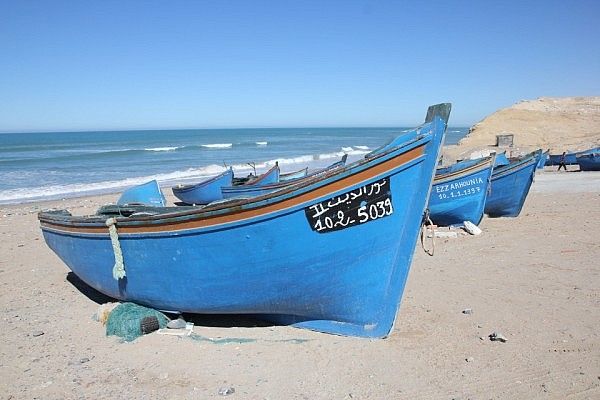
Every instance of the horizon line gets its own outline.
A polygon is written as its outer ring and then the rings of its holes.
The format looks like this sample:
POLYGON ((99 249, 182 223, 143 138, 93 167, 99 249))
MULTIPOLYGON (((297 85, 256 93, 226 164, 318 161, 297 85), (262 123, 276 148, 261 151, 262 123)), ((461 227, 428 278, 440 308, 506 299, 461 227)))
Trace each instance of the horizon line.
MULTIPOLYGON (((128 128, 123 129, 113 128, 109 129, 83 130, 78 129, 70 130, 53 129, 49 130, 18 130, 16 131, 0 130, 0 134, 14 134, 45 133, 93 133, 116 132, 132 132, 155 131, 161 131, 208 130, 235 130, 244 129, 248 130, 255 129, 349 129, 372 128, 411 128, 419 125, 385 125, 375 126, 367 125, 345 126, 342 125, 338 126, 333 125, 321 126, 308 126, 267 126, 245 127, 214 127, 210 128, 206 127, 202 128, 128 128)), ((471 125, 448 125, 448 128, 467 128, 471 125)))

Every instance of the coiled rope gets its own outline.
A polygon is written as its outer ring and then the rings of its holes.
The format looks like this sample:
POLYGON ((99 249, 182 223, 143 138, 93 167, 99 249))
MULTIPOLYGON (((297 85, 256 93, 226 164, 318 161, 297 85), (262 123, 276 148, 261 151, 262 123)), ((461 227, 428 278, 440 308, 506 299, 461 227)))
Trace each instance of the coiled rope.
POLYGON ((435 251, 435 232, 433 223, 430 217, 430 213, 429 209, 426 209, 422 219, 421 230, 421 244, 424 252, 430 256, 433 256, 435 251), (427 229, 427 225, 429 225, 431 233, 431 240, 432 246, 430 250, 425 247, 425 240, 427 229))
POLYGON ((116 218, 108 218, 105 223, 109 229, 109 233, 113 250, 115 260, 115 264, 112 272, 114 280, 119 280, 125 277, 126 275, 122 252, 120 245, 119 240, 116 224, 116 218))

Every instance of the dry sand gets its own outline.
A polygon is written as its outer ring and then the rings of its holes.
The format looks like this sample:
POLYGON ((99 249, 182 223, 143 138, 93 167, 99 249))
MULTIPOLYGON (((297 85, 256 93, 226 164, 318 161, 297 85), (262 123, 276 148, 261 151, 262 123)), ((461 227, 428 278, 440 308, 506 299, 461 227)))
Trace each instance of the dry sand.
POLYGON ((600 399, 600 265, 600 226, 600 173, 557 173, 548 171, 540 172, 519 218, 484 219, 480 226, 484 234, 437 241, 435 257, 428 257, 418 246, 395 328, 387 340, 375 340, 341 337, 280 326, 266 326, 241 316, 195 317, 195 336, 185 338, 151 334, 125 344, 115 337, 106 337, 104 327, 92 318, 99 304, 108 300, 79 282, 44 243, 37 220, 37 210, 50 207, 68 208, 79 214, 89 213, 117 196, 0 207, 0 301, 3 325, 0 346, 0 399, 192 399, 221 398, 219 388, 235 388, 234 399, 600 399), (490 341, 487 336, 496 330, 509 340, 505 343, 490 341), (244 339, 225 343, 206 339, 244 339), (461 312, 468 307, 474 311, 469 315, 461 312))

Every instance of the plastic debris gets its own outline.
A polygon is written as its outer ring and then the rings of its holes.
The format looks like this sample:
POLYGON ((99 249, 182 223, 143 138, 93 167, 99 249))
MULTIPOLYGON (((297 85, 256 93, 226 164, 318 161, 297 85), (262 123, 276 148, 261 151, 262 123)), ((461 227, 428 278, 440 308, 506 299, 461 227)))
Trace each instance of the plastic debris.
POLYGON ((472 235, 480 235, 482 232, 482 230, 476 225, 469 221, 464 221, 463 225, 465 231, 472 235))
POLYGON ((463 314, 467 314, 468 315, 473 314, 473 310, 471 308, 467 308, 462 311, 463 314))
POLYGON ((167 327, 168 328, 163 329, 159 329, 156 333, 164 335, 181 336, 188 336, 192 335, 194 326, 194 324, 190 322, 186 322, 188 323, 185 323, 184 329, 175 329, 167 327))
POLYGON ((235 388, 233 387, 223 387, 218 389, 218 394, 224 396, 229 395, 235 393, 235 388))
POLYGON ((107 320, 108 320, 109 314, 121 303, 115 302, 109 302, 103 304, 99 306, 94 319, 100 322, 104 325, 105 325, 107 320))
MULTIPOLYGON (((436 230, 435 233, 434 232, 436 238, 457 238, 458 236, 457 232, 451 231, 444 231, 436 230)), ((427 237, 429 238, 433 237, 429 233, 427 237)))
POLYGON ((507 340, 502 334, 497 332, 493 332, 493 333, 489 335, 490 340, 493 341, 499 341, 503 343, 507 342, 507 340))
POLYGON ((167 323, 167 328, 172 329, 182 329, 186 328, 186 322, 183 318, 179 317, 178 319, 172 320, 167 323))

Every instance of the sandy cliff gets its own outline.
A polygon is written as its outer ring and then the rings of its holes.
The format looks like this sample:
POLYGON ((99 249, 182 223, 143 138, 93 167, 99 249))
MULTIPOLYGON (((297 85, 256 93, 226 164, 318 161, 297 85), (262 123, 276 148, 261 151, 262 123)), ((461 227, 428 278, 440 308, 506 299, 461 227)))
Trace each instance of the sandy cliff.
POLYGON ((496 135, 509 134, 514 134, 513 152, 523 152, 539 148, 550 149, 552 153, 581 150, 593 147, 600 146, 600 97, 579 97, 549 98, 545 97, 534 100, 524 100, 510 107, 497 111, 471 127, 469 134, 456 146, 449 146, 445 154, 458 157, 466 155, 475 150, 496 145, 496 135))

